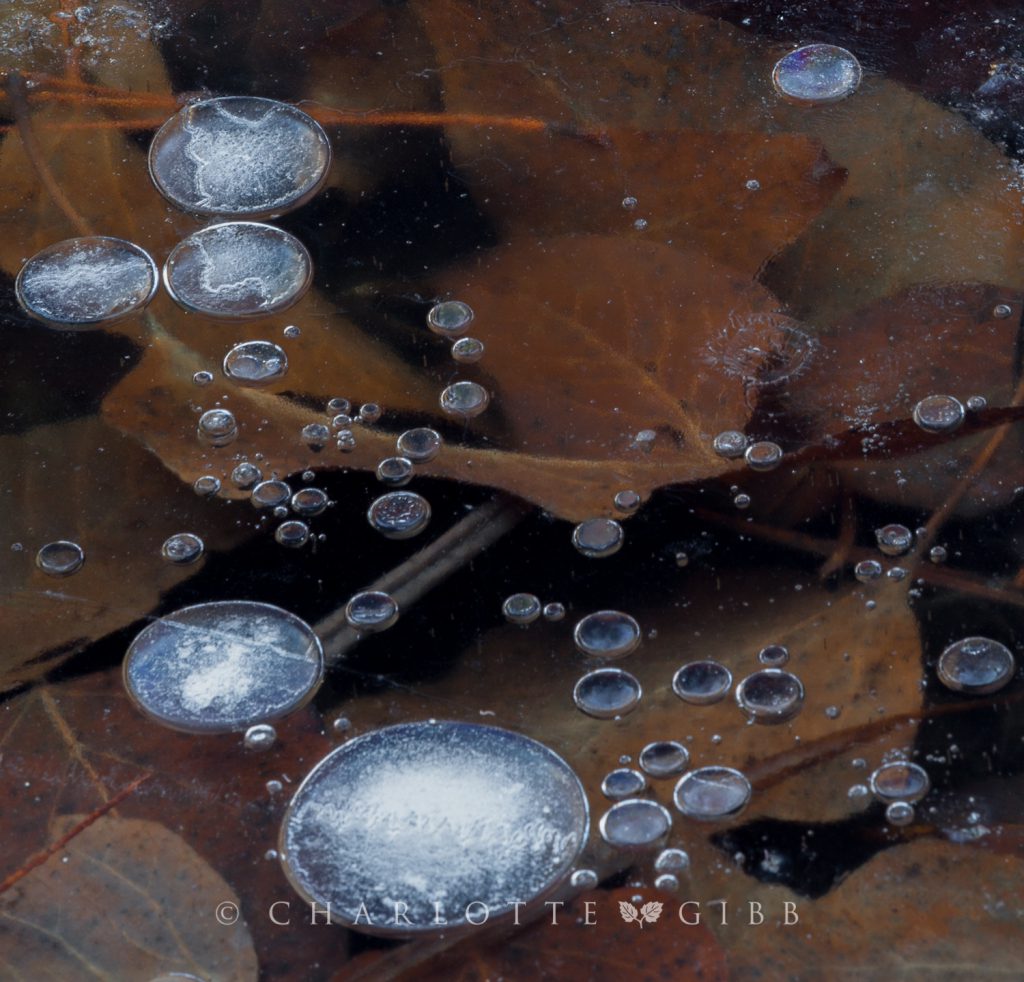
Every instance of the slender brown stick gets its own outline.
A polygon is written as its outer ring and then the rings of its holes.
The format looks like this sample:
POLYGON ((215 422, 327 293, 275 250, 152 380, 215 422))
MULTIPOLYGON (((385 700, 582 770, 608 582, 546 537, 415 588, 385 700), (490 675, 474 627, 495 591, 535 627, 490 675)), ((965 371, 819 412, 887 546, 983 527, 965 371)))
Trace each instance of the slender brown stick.
MULTIPOLYGON (((530 509, 516 499, 500 496, 475 509, 440 536, 400 565, 377 580, 365 589, 389 593, 397 603, 400 610, 408 607, 519 524, 530 509)), ((343 605, 318 622, 314 628, 323 645, 328 662, 336 662, 363 636, 347 624, 343 605)))
POLYGON ((151 777, 152 773, 147 773, 133 781, 110 799, 86 817, 48 847, 28 860, 24 865, 0 882, 0 895, 5 892, 35 869, 43 864, 53 855, 65 847, 69 842, 128 797, 141 785, 151 777))

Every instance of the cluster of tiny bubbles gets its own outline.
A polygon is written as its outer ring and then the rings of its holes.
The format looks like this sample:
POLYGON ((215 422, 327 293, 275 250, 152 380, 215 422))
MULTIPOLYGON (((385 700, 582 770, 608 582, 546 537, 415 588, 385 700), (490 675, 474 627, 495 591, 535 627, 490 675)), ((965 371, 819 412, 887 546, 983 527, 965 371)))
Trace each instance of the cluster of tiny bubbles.
POLYGON ((1002 643, 989 638, 975 636, 961 639, 947 646, 939 657, 936 671, 940 680, 949 690, 974 695, 982 695, 996 692, 1008 684, 1016 670, 1015 660, 1011 651, 1002 643))
POLYGON ((506 598, 502 605, 502 612, 506 620, 513 624, 526 625, 532 623, 540 617, 542 609, 541 602, 537 596, 529 593, 514 593, 506 598))
POLYGON ((1006 304, 998 304, 993 308, 992 315, 998 319, 1005 319, 1011 316, 1012 312, 1012 308, 1006 304))
POLYGON ((202 475, 195 480, 193 484, 193 489, 196 494, 202 497, 211 497, 217 494, 221 488, 221 482, 216 476, 210 475, 202 475))
POLYGON ((758 661, 762 664, 771 667, 780 667, 786 664, 789 659, 789 653, 788 648, 783 645, 777 644, 771 644, 762 648, 758 653, 758 661))
POLYGON ((783 458, 783 451, 778 444, 768 441, 758 441, 748 446, 743 455, 747 466, 752 470, 760 472, 769 471, 778 467, 783 458))
POLYGON ((301 330, 298 326, 292 325, 288 325, 283 330, 283 336, 289 339, 294 339, 301 336, 301 330))
POLYGON ((380 404, 369 402, 361 405, 358 414, 358 418, 362 423, 371 424, 378 421, 383 413, 380 404))
POLYGON ((929 550, 928 557, 931 562, 935 564, 940 564, 945 562, 948 557, 948 551, 944 546, 936 545, 929 550))
POLYGON ((323 651, 315 634, 305 622, 279 607, 247 601, 220 601, 188 607, 154 620, 139 633, 130 646, 123 666, 126 691, 144 714, 167 726, 188 732, 205 733, 243 732, 257 723, 269 723, 292 712, 311 698, 323 678, 323 651))
POLYGON ((752 789, 749 780, 739 771, 725 766, 713 765, 693 770, 684 775, 676 785, 673 796, 676 807, 689 818, 706 821, 715 821, 733 817, 739 814, 750 800, 752 789))
POLYGON ((36 565, 43 572, 50 576, 59 577, 69 576, 77 572, 85 562, 85 555, 81 546, 71 541, 59 540, 43 545, 36 554, 36 565))
POLYGON ((947 395, 931 395, 919 401, 913 409, 912 418, 921 429, 933 433, 949 432, 956 429, 963 423, 965 416, 965 408, 955 397, 947 395))
POLYGON ((471 337, 463 337, 454 341, 451 347, 451 356, 456 362, 464 364, 473 364, 479 362, 484 355, 485 347, 481 340, 471 337))
POLYGON ((261 387, 271 384, 284 376, 288 369, 288 360, 285 351, 279 346, 269 341, 257 340, 237 344, 228 351, 223 362, 223 371, 226 377, 240 385, 248 387, 261 387))
POLYGON ((258 483, 253 487, 250 500, 253 506, 257 508, 276 508, 288 502, 292 495, 292 488, 285 482, 278 479, 270 479, 258 483))
POLYGON ((673 892, 679 890, 679 880, 674 874, 660 874, 655 878, 654 885, 655 888, 666 892, 673 892))
POLYGON ((979 412, 983 410, 987 407, 987 400, 984 396, 978 395, 974 395, 967 398, 965 405, 968 410, 975 412, 979 412))
POLYGON ((846 49, 834 45, 818 43, 800 47, 781 58, 773 67, 772 80, 777 91, 785 98, 796 103, 811 105, 826 104, 841 100, 852 94, 859 86, 862 78, 862 69, 856 57, 846 49))
POLYGON ((603 610, 583 616, 574 627, 573 637, 579 651, 589 656, 609 659, 620 658, 634 651, 640 643, 641 631, 638 622, 631 616, 622 612, 613 610, 603 610))
POLYGON ((352 406, 349 400, 341 397, 332 397, 326 404, 326 409, 327 413, 332 415, 339 414, 350 414, 352 406))
POLYGON ((440 406, 443 412, 450 416, 464 418, 473 418, 483 412, 489 404, 490 397, 486 389, 478 383, 464 380, 451 384, 442 391, 440 398, 440 406))
POLYGON ((732 685, 732 674, 723 664, 709 660, 700 660, 685 664, 677 670, 673 678, 672 687, 677 696, 685 702, 696 705, 708 705, 721 701, 728 693, 732 685))
POLYGON ((878 579, 883 574, 883 568, 880 562, 876 560, 862 560, 857 563, 854 568, 854 574, 857 580, 863 583, 868 583, 878 579))
POLYGON ((304 443, 312 449, 317 450, 325 446, 331 435, 330 428, 325 424, 317 422, 313 422, 304 426, 301 431, 301 438, 304 443))
POLYGON ((408 491, 394 491, 381 496, 374 500, 368 509, 367 516, 369 524, 386 538, 399 540, 412 537, 422 532, 429 522, 431 515, 430 504, 421 495, 408 491))
POLYGON ((906 554, 911 548, 913 544, 913 533, 905 526, 893 523, 876 530, 875 534, 879 550, 889 556, 898 556, 906 554))
POLYGON ((689 753, 683 745, 676 741, 656 741, 645 746, 639 754, 638 761, 642 770, 653 777, 668 777, 683 772, 689 764, 689 753))
POLYGON ((671 828, 672 821, 670 813, 661 805, 654 801, 643 799, 626 799, 612 806, 600 819, 599 830, 602 838, 610 845, 622 847, 647 847, 655 845, 666 837, 671 828))
POLYGON ((572 535, 573 545, 581 554, 590 558, 604 558, 612 555, 619 551, 624 541, 624 531, 620 523, 613 519, 605 518, 592 518, 579 523, 574 529, 572 535))
POLYGON ((412 461, 405 457, 395 456, 381 460, 376 469, 377 480, 391 487, 401 487, 409 483, 413 475, 413 466, 412 461))
POLYGON ((228 409, 216 408, 205 412, 200 416, 197 426, 197 435, 202 442, 212 447, 223 447, 233 442, 238 437, 238 429, 235 417, 228 409))
POLYGON ((712 446, 715 453, 720 456, 727 459, 734 459, 743 456, 748 446, 748 438, 742 432, 734 430, 728 430, 720 433, 714 438, 712 446))
POLYGON ((635 708, 641 699, 642 691, 640 683, 633 675, 619 668, 601 668, 587 673, 578 680, 573 691, 573 698, 577 707, 586 714, 599 719, 609 719, 627 714, 635 708))
POLYGON ((200 229, 178 243, 167 258, 164 268, 164 284, 172 299, 184 309, 212 317, 236 319, 269 315, 290 307, 302 297, 311 285, 313 272, 311 256, 301 242, 283 229, 255 222, 229 222, 200 229))
POLYGON ((733 501, 734 506, 738 509, 743 510, 747 509, 751 503, 751 496, 745 493, 739 493, 734 496, 733 501))
POLYGON ((64 328, 87 328, 118 320, 146 307, 155 294, 159 283, 159 274, 153 259, 137 245, 121 239, 102 236, 86 236, 62 241, 46 247, 27 261, 16 278, 15 292, 20 305, 30 314, 46 323, 64 328))
POLYGON ((651 452, 657 437, 656 431, 652 429, 644 429, 637 432, 633 438, 630 448, 640 450, 647 453, 651 452))
POLYGON ((905 761, 892 761, 879 767, 870 775, 869 786, 875 797, 884 803, 896 801, 917 801, 924 797, 930 789, 931 784, 928 774, 920 765, 905 761))
POLYGON ((251 726, 245 732, 243 740, 246 749, 260 751, 266 750, 272 747, 276 741, 277 733, 272 725, 263 723, 251 726))
POLYGON ((164 560, 175 565, 188 565, 196 562, 203 556, 205 546, 202 539, 193 533, 184 532, 171 535, 164 542, 161 548, 161 554, 164 560))
POLYGON ((253 463, 247 461, 243 461, 236 465, 231 473, 230 478, 233 484, 237 487, 244 490, 254 487, 262 478, 262 473, 259 467, 253 463))
POLYGON ((297 549, 303 547, 310 539, 310 529, 306 523, 298 520, 286 520, 275 531, 275 539, 280 545, 297 549))
POLYGON ((451 338, 456 338, 465 334, 474 318, 474 313, 471 307, 463 301, 455 300, 441 302, 433 306, 427 314, 427 326, 433 333, 451 338))
POLYGON ((328 495, 322 489, 308 487, 295 491, 290 500, 290 505, 293 512, 299 515, 310 517, 323 513, 327 508, 330 502, 328 495))
POLYGON ((801 680, 791 673, 778 668, 767 668, 754 673, 742 680, 737 686, 735 695, 739 706, 753 723, 778 724, 792 719, 802 708, 805 694, 801 680))
POLYGON ((596 888, 599 882, 599 878, 595 870, 587 869, 581 869, 573 872, 570 879, 570 885, 574 888, 580 890, 586 890, 596 888))
POLYGON ((608 798, 612 800, 621 800, 638 794, 644 791, 648 785, 644 774, 634 769, 622 767, 609 772, 604 778, 601 785, 601 792, 608 798))
POLYGON ((636 512, 641 503, 641 497, 639 493, 633 490, 623 490, 616 493, 613 500, 613 504, 617 510, 625 514, 632 514, 636 512))
POLYGON ((565 618, 566 610, 564 604, 557 602, 550 602, 544 605, 542 613, 544 618, 551 622, 557 622, 565 618))
POLYGON ((916 813, 914 807, 911 803, 904 801, 897 801, 889 804, 885 810, 885 817, 888 824, 897 827, 903 827, 909 825, 914 821, 916 813))
POLYGON ((215 378, 211 372, 204 370, 194 372, 193 379, 193 383, 198 386, 202 387, 211 384, 215 378))
POLYGON ((149 146, 149 172, 158 190, 175 206, 191 214, 273 217, 291 210, 308 201, 324 183, 332 157, 329 138, 319 124, 304 112, 286 103, 254 96, 228 96, 192 102, 163 123, 149 146))
POLYGON ((659 873, 677 873, 687 870, 690 864, 690 857, 684 850, 677 848, 666 848, 659 853, 654 862, 654 870, 659 873))
POLYGON ((336 437, 336 446, 338 450, 344 453, 348 453, 354 451, 356 447, 356 439, 354 433, 349 429, 342 429, 337 432, 336 437))
POLYGON ((423 427, 406 430, 396 439, 396 450, 401 456, 414 463, 423 463, 428 462, 436 457, 442 446, 442 439, 439 433, 431 428, 423 427))
POLYGON ((351 596, 345 607, 345 618, 349 626, 362 633, 373 633, 386 630, 396 623, 400 613, 398 604, 392 596, 382 591, 364 591, 351 596))

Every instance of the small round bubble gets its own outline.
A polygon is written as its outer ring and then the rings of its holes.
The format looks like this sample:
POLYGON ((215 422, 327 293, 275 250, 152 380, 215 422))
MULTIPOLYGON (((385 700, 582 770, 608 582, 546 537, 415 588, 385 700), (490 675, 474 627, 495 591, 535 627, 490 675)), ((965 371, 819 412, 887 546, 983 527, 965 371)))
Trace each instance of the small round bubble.
POLYGON ((326 412, 331 415, 342 414, 349 414, 351 411, 351 402, 347 399, 340 397, 332 397, 326 404, 326 412))
POLYGON ((763 669, 745 678, 736 686, 736 703, 754 723, 776 724, 785 722, 797 715, 802 707, 804 699, 804 688, 799 679, 791 673, 778 669, 763 669))
POLYGON ((275 728, 268 724, 257 724, 248 728, 244 735, 243 741, 246 749, 259 751, 268 749, 273 746, 276 741, 277 735, 275 728))
POLYGON ((371 633, 386 630, 395 624, 399 616, 399 607, 393 597, 383 591, 366 591, 355 594, 346 604, 345 615, 347 623, 356 630, 365 633, 371 633))
POLYGON ((868 583, 876 580, 882 576, 883 570, 882 564, 875 560, 864 560, 857 563, 854 568, 854 574, 857 580, 863 583, 868 583))
POLYGON ((275 508, 288 502, 292 495, 291 487, 285 482, 275 479, 260 482, 253 487, 251 494, 251 503, 258 508, 275 508))
POLYGON ((570 879, 570 883, 573 888, 580 890, 593 889, 599 884, 599 878, 596 872, 590 869, 582 869, 574 871, 570 879))
POLYGON ((233 414, 228 410, 219 408, 206 411, 200 416, 197 426, 197 435, 202 442, 213 447, 222 447, 230 444, 237 438, 238 434, 237 422, 233 414))
POLYGON ((712 445, 715 453, 723 458, 730 459, 738 458, 743 456, 748 446, 748 439, 744 433, 734 430, 720 432, 714 439, 712 445))
POLYGON ((987 400, 984 396, 974 395, 968 398, 965 403, 966 409, 975 412, 979 412, 983 410, 987 407, 987 400))
POLYGON ((876 530, 875 535, 880 551, 889 556, 897 556, 905 554, 911 549, 913 542, 913 533, 903 525, 893 523, 876 530))
POLYGON ((161 548, 161 554, 164 560, 175 565, 187 565, 197 562, 202 556, 204 552, 204 544, 202 539, 194 533, 176 533, 166 539, 161 548))
POLYGON ((667 892, 673 892, 679 890, 679 880, 674 874, 661 874, 655 878, 654 885, 656 889, 667 892))
POLYGON ((223 371, 226 376, 237 384, 248 387, 255 388, 266 386, 280 379, 287 373, 288 367, 287 355, 282 348, 272 342, 258 340, 241 343, 231 348, 224 358, 223 371))
POLYGON ((684 775, 676 785, 673 796, 676 807, 687 817, 703 821, 715 821, 734 817, 742 811, 750 800, 752 789, 749 781, 744 774, 732 768, 721 766, 708 766, 691 771, 684 775))
POLYGON ((683 772, 689 764, 689 753, 683 745, 676 741, 658 741, 646 745, 641 751, 639 757, 639 763, 642 770, 654 777, 667 777, 683 772))
POLYGON ((262 474, 259 467, 250 462, 241 462, 231 471, 231 480, 234 485, 241 489, 249 489, 259 482, 262 478, 262 474))
POLYGON ((1012 314, 1012 309, 1009 305, 1000 303, 994 306, 992 313, 993 317, 1000 319, 1004 319, 1009 318, 1012 314))
POLYGON ((407 491, 396 491, 378 497, 371 505, 367 513, 369 524, 386 538, 399 540, 412 537, 420 533, 428 525, 431 515, 430 504, 421 495, 407 491))
POLYGON ((490 399, 488 392, 484 387, 475 382, 469 381, 457 381, 443 390, 440 397, 440 407, 447 415, 465 418, 472 418, 483 412, 488 406, 490 399))
POLYGON ((662 806, 656 802, 643 799, 627 799, 612 806, 600 819, 599 830, 604 841, 613 846, 626 847, 637 847, 652 846, 664 839, 670 830, 672 822, 670 813, 662 806))
POLYGON ((430 309, 427 316, 427 326, 433 332, 440 335, 450 337, 457 337, 465 334, 474 318, 474 312, 468 304, 458 300, 442 301, 430 309))
POLYGON ((401 456, 415 463, 422 463, 430 461, 436 457, 442 446, 442 439, 439 433, 431 428, 420 427, 405 431, 397 438, 396 449, 401 456))
POLYGON ((785 98, 793 102, 811 105, 832 103, 848 97, 859 87, 862 76, 862 69, 856 57, 846 49, 834 45, 818 43, 801 47, 787 54, 775 64, 772 74, 772 80, 778 92, 785 98))
POLYGON ((293 512, 301 516, 310 517, 318 515, 325 511, 329 503, 329 497, 323 490, 316 488, 303 488, 293 494, 290 500, 290 505, 293 512))
POLYGON ((381 406, 375 403, 365 403, 360 406, 358 416, 360 421, 364 423, 373 423, 378 421, 382 414, 381 406))
POLYGON ((376 469, 377 479, 382 483, 392 487, 401 487, 409 483, 413 475, 413 463, 406 457, 390 457, 380 461, 376 469))
POLYGON ((485 346, 481 340, 470 337, 464 337, 456 340, 451 346, 451 357, 457 362, 463 364, 473 364, 479 362, 485 353, 485 346))
POLYGON ((193 484, 193 489, 195 493, 201 497, 210 497, 215 495, 221 490, 221 481, 216 477, 212 475, 202 475, 195 480, 193 484))
POLYGON ((39 549, 36 555, 36 565, 43 572, 50 576, 57 577, 63 577, 72 575, 80 570, 85 560, 85 555, 81 546, 71 541, 59 540, 45 544, 39 549))
POLYGON ((912 824, 915 818, 915 810, 913 805, 908 802, 902 801, 891 802, 886 808, 885 815, 887 823, 893 826, 902 827, 912 824))
POLYGON ((666 848, 656 858, 654 864, 655 871, 661 873, 677 873, 687 870, 690 865, 690 857, 684 850, 676 848, 666 848))
POLYGON ((930 788, 931 784, 928 774, 920 765, 904 761, 895 761, 878 767, 869 777, 869 786, 875 797, 884 802, 901 801, 916 801, 925 796, 930 788))
POLYGON ((639 625, 633 617, 623 612, 611 610, 603 610, 585 616, 578 621, 574 629, 574 641, 580 652, 593 657, 612 658, 620 658, 634 651, 640 643, 641 633, 639 625))
POLYGON ((305 425, 302 429, 300 435, 303 442, 312 449, 319 449, 326 445, 331 436, 330 428, 326 424, 316 422, 305 425))
POLYGON ((940 680, 949 690, 975 695, 981 695, 996 692, 1008 684, 1016 670, 1015 660, 1011 651, 1002 643, 986 637, 972 636, 957 641, 947 646, 939 657, 937 671, 940 680))
POLYGON ((947 395, 933 395, 920 400, 915 406, 912 414, 914 422, 926 432, 937 433, 949 432, 958 428, 965 418, 965 408, 955 397, 947 395))
POLYGON ((527 593, 515 593, 506 598, 502 605, 502 612, 506 620, 512 623, 524 625, 537 620, 541 613, 541 602, 535 595, 527 593))
POLYGON ((760 441, 749 445, 744 453, 744 458, 747 465, 751 470, 762 472, 774 469, 780 464, 783 458, 783 451, 778 444, 768 441, 760 441))
POLYGON ((636 770, 628 768, 619 768, 608 773, 603 779, 601 787, 602 793, 611 800, 619 800, 639 794, 647 787, 647 781, 643 774, 636 770))
POLYGON ((356 449, 357 442, 354 433, 348 429, 342 429, 336 433, 336 446, 338 450, 344 453, 350 453, 356 449))
POLYGON ((641 497, 636 491, 630 490, 619 491, 614 497, 613 502, 616 509, 625 514, 634 514, 640 506, 641 502, 641 497))
POLYGON ((673 690, 680 699, 693 705, 706 705, 715 703, 721 700, 727 695, 732 684, 732 673, 723 665, 717 662, 708 660, 701 660, 688 663, 679 668, 675 674, 672 684, 673 690))
POLYGON ((288 520, 279 525, 275 532, 275 540, 281 545, 291 548, 300 548, 308 542, 310 535, 310 530, 304 522, 296 520, 288 520))
POLYGON ((204 387, 212 383, 214 379, 213 373, 204 370, 195 372, 193 376, 193 383, 198 386, 204 387))
POLYGON ((607 719, 626 714, 635 708, 641 699, 642 691, 639 681, 629 673, 617 668, 603 668, 587 673, 579 679, 574 688, 573 697, 576 706, 585 713, 596 718, 607 719))
POLYGON ((298 326, 290 325, 284 328, 282 333, 285 338, 292 339, 298 338, 301 334, 301 330, 298 326))
POLYGON ((624 542, 624 532, 620 523, 613 519, 603 518, 593 518, 580 523, 575 528, 572 534, 573 545, 581 554, 590 558, 605 558, 618 552, 624 542))
POLYGON ((543 616, 547 621, 556 622, 563 620, 566 613, 566 609, 563 603, 557 602, 551 602, 544 605, 543 612, 543 616))
POLYGON ((788 662, 789 658, 789 651, 785 646, 777 644, 771 644, 762 648, 758 654, 758 660, 760 663, 770 667, 780 667, 788 662))

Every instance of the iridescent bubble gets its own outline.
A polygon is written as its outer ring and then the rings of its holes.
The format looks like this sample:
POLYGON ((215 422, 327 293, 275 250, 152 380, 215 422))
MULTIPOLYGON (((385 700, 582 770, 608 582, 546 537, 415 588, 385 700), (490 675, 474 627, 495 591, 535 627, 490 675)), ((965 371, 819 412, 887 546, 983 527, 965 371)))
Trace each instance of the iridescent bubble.
POLYGON ((677 873, 687 870, 690 865, 690 857, 684 850, 676 848, 666 848, 656 858, 654 864, 655 871, 661 873, 677 873))
POLYGON ((873 794, 882 802, 903 801, 915 802, 925 796, 930 788, 931 783, 927 773, 923 768, 916 764, 904 761, 895 761, 883 765, 874 771, 869 778, 869 785, 873 794))
POLYGON ((300 206, 314 196, 324 184, 331 161, 330 141, 318 123, 302 111, 286 103, 252 96, 227 96, 190 103, 165 122, 150 143, 149 170, 157 189, 179 209, 198 215, 230 215, 263 218, 275 217, 300 206))
POLYGON ((229 410, 217 408, 206 411, 200 416, 197 426, 197 435, 202 442, 212 447, 222 447, 230 444, 237 438, 238 434, 237 422, 233 414, 229 410))
POLYGON ((908 528, 899 524, 889 524, 876 530, 876 538, 880 551, 889 556, 898 556, 907 553, 913 545, 913 534, 908 528))
POLYGON ((700 660, 683 665, 675 674, 672 684, 674 692, 685 702, 698 705, 706 705, 718 702, 727 695, 732 684, 732 673, 723 665, 717 662, 708 660, 700 660))
POLYGON ((602 837, 610 845, 622 847, 644 847, 654 845, 663 839, 671 829, 672 820, 669 811, 656 802, 644 799, 628 799, 612 806, 602 817, 599 823, 599 830, 602 837))
POLYGON ((188 565, 196 562, 203 556, 205 546, 202 539, 195 534, 186 532, 172 535, 166 539, 161 548, 161 555, 166 561, 176 565, 188 565))
POLYGON ((638 771, 627 768, 620 768, 610 772, 604 777, 601 787, 602 792, 608 799, 619 800, 641 793, 647 786, 646 778, 638 771))
POLYGON ((735 817, 744 809, 750 799, 752 791, 749 780, 740 772, 732 768, 721 766, 709 766, 694 770, 684 775, 677 784, 674 793, 674 801, 677 808, 686 816, 697 820, 714 821, 735 817))
POLYGON ((221 482, 216 476, 210 475, 202 475, 195 480, 193 484, 193 489, 195 493, 201 497, 210 497, 215 495, 221 490, 221 482))
POLYGON ((750 469, 761 472, 775 469, 781 462, 783 458, 783 451, 778 444, 768 441, 759 441, 748 446, 744 454, 745 462, 750 469))
POLYGON ((165 264, 163 278, 168 292, 178 304, 188 310, 214 317, 247 318, 272 314, 290 307, 304 295, 312 281, 312 262, 308 252, 298 240, 282 229, 253 222, 236 222, 206 227, 185 238, 172 250, 165 264))
POLYGON ((748 438, 741 432, 733 430, 720 432, 713 440, 713 451, 723 458, 730 459, 738 458, 744 455, 748 445, 748 438))
POLYGON ((306 623, 279 607, 246 601, 223 601, 188 607, 155 620, 140 632, 129 648, 124 667, 125 688, 142 712, 164 725, 189 732, 206 733, 244 731, 253 725, 277 720, 308 702, 321 682, 324 658, 318 639, 306 623))
POLYGON ((250 341, 235 345, 225 356, 223 364, 223 373, 238 385, 256 388, 268 385, 284 377, 288 369, 288 360, 285 351, 278 345, 268 341, 250 341))
POLYGON ((541 611, 541 602, 535 595, 527 593, 515 593, 506 598, 502 605, 502 611, 505 617, 509 622, 524 625, 531 623, 539 618, 541 611))
POLYGON ((155 295, 159 282, 159 273, 151 257, 142 249, 130 242, 112 237, 92 236, 61 241, 47 247, 28 260, 19 272, 15 284, 15 292, 19 303, 30 314, 48 324, 62 328, 88 328, 118 320, 144 309, 155 295))
POLYGON ((277 738, 277 732, 272 725, 263 723, 254 725, 248 728, 244 735, 243 742, 245 747, 250 750, 263 751, 273 746, 277 738))
POLYGON ((736 687, 736 699, 739 706, 753 722, 767 724, 783 723, 796 715, 802 707, 804 699, 803 685, 795 675, 780 669, 769 668, 754 673, 742 680, 736 687))
POLYGON ((773 83, 780 94, 793 102, 816 105, 839 101, 851 95, 861 83, 862 69, 856 57, 846 49, 831 44, 811 44, 794 50, 779 60, 774 67, 772 75, 773 83))
POLYGON ((442 445, 442 439, 439 433, 432 429, 424 427, 420 427, 405 431, 398 438, 396 442, 396 449, 401 456, 415 463, 422 463, 430 461, 436 457, 442 445))
POLYGON ((328 495, 322 489, 308 487, 299 490, 292 495, 290 502, 292 511, 305 517, 311 517, 323 513, 327 508, 330 502, 328 495))
POLYGON ((355 594, 346 604, 345 615, 347 623, 355 629, 363 633, 372 633, 386 630, 395 624, 399 616, 399 606, 392 596, 382 591, 366 591, 355 594))
POLYGON ((635 650, 641 639, 640 626, 634 618, 622 612, 610 610, 604 610, 587 615, 578 621, 574 629, 574 640, 578 649, 583 653, 594 657, 613 658, 620 658, 635 650))
POLYGON ((945 648, 938 661, 937 671, 939 678, 946 687, 954 691, 975 695, 994 693, 1006 686, 1014 675, 1016 669, 1014 656, 1004 644, 989 638, 974 636, 956 641, 945 648))
POLYGON ((772 644, 766 646, 759 651, 758 656, 759 662, 770 667, 780 667, 788 662, 789 656, 788 648, 782 645, 776 644, 772 644))
POLYGON ((462 301, 452 300, 439 303, 432 307, 427 316, 427 326, 434 333, 453 338, 465 334, 473 320, 474 313, 471 307, 462 301))
POLYGON ((42 572, 54 577, 63 577, 72 575, 80 570, 85 560, 84 550, 76 543, 66 540, 59 540, 45 544, 39 549, 36 556, 36 565, 42 572))
POLYGON ((407 491, 394 491, 377 498, 371 505, 367 513, 368 521, 373 528, 389 539, 406 539, 418 534, 428 525, 431 515, 430 504, 421 495, 407 491))
POLYGON ((306 901, 315 903, 338 923, 384 935, 449 934, 486 912, 490 922, 513 915, 515 902, 531 903, 566 881, 576 864, 589 830, 587 798, 569 765, 544 746, 515 732, 466 723, 431 722, 385 727, 342 744, 319 763, 297 791, 283 821, 279 850, 288 878, 306 901), (403 902, 407 923, 394 919, 396 899, 403 902), (443 898, 443 924, 437 924, 437 898, 443 898))
POLYGON ((261 480, 262 474, 259 467, 250 462, 243 461, 237 465, 232 471, 231 476, 231 482, 241 489, 247 489, 252 487, 261 480))
POLYGON ((464 364, 472 364, 478 362, 483 357, 485 350, 484 343, 475 338, 467 337, 461 337, 452 344, 451 355, 456 362, 464 364))
POLYGON ((883 570, 882 564, 875 560, 864 560, 857 563, 854 569, 854 574, 857 580, 863 583, 871 582, 881 577, 883 570))
POLYGON ((310 535, 309 527, 304 522, 297 520, 288 520, 279 525, 275 531, 275 540, 281 545, 291 548, 301 548, 308 542, 310 535))
POLYGON ((913 411, 913 420, 923 430, 934 433, 949 432, 959 427, 965 418, 965 407, 954 397, 946 395, 932 395, 923 399, 916 404, 913 411))
POLYGON ((470 418, 477 416, 487 408, 490 398, 487 390, 476 382, 468 381, 457 381, 443 390, 440 397, 440 406, 445 413, 451 416, 470 418))
POLYGON ((376 476, 380 482, 392 487, 401 487, 409 483, 413 475, 413 464, 408 458, 395 456, 384 459, 377 465, 376 476))
POLYGON ((676 741, 657 741, 647 745, 640 751, 639 762, 641 769, 653 777, 667 777, 684 771, 689 763, 689 753, 683 745, 676 741))
POLYGON ((291 487, 285 482, 274 478, 257 484, 253 489, 251 495, 251 503, 258 508, 275 508, 286 503, 291 498, 292 492, 291 487))
POLYGON ((624 715, 634 709, 639 702, 642 694, 641 686, 637 679, 629 673, 617 668, 602 668, 590 672, 581 677, 575 685, 573 695, 574 701, 578 708, 590 716, 603 719, 624 715))
POLYGON ((613 519, 603 518, 593 518, 580 523, 575 528, 572 535, 573 544, 580 553, 590 558, 605 558, 618 552, 624 542, 624 532, 621 524, 613 519))
POLYGON ((912 824, 915 818, 916 813, 913 805, 904 801, 897 801, 889 804, 886 808, 885 813, 886 821, 891 825, 898 827, 903 827, 912 824))

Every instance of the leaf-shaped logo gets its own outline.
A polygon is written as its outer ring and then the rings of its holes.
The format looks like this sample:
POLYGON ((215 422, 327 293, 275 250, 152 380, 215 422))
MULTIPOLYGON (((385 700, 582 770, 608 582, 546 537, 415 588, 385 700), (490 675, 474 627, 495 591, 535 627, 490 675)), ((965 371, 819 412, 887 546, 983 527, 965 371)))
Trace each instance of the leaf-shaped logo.
POLYGON ((619 906, 620 914, 626 923, 634 921, 641 922, 641 928, 642 926, 641 918, 637 910, 631 903, 624 901, 619 901, 619 906))
POLYGON ((663 906, 662 902, 652 901, 643 905, 640 910, 641 927, 643 922, 652 923, 656 922, 662 914, 663 906))

